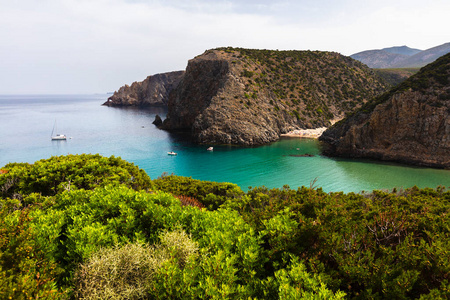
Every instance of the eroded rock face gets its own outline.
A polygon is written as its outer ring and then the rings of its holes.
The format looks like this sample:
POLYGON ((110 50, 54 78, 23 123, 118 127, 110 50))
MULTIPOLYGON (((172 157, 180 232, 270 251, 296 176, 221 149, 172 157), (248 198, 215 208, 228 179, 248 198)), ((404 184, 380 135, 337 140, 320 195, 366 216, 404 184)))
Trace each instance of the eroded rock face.
POLYGON ((212 52, 190 61, 186 70, 186 74, 179 86, 172 94, 169 101, 169 110, 167 118, 164 122, 164 128, 175 129, 187 129, 191 131, 195 140, 200 143, 229 144, 251 145, 264 144, 277 140, 281 131, 285 132, 290 129, 282 114, 278 117, 273 113, 269 113, 268 95, 261 95, 261 101, 254 105, 260 108, 246 106, 239 102, 244 96, 245 85, 237 74, 239 70, 229 60, 220 58, 216 53, 212 52))
POLYGON ((126 85, 122 87, 111 96, 104 104, 108 106, 167 106, 169 95, 172 90, 178 85, 185 71, 175 71, 177 72, 162 73, 149 76, 142 82, 135 82, 131 84, 131 86, 126 85))
POLYGON ((373 158, 382 160, 395 161, 418 165, 443 168, 450 168, 450 56, 449 55, 428 66, 409 79, 397 89, 390 92, 387 98, 370 111, 361 111, 328 129, 319 139, 326 144, 325 153, 334 156, 373 158))
POLYGON ((162 128, 170 130, 189 130, 195 141, 201 143, 251 145, 260 145, 278 140, 281 134, 296 129, 328 126, 331 119, 347 111, 349 103, 336 87, 326 87, 326 79, 317 75, 311 70, 324 70, 319 66, 329 59, 338 60, 343 66, 329 71, 329 76, 348 75, 345 89, 359 98, 352 106, 363 103, 367 94, 374 95, 382 91, 384 87, 370 70, 358 62, 335 53, 308 52, 304 62, 289 54, 300 56, 299 51, 295 53, 269 52, 259 60, 236 49, 210 50, 189 61, 185 74, 176 89, 170 94, 167 117, 163 123, 162 128), (282 66, 275 65, 283 54, 282 66))

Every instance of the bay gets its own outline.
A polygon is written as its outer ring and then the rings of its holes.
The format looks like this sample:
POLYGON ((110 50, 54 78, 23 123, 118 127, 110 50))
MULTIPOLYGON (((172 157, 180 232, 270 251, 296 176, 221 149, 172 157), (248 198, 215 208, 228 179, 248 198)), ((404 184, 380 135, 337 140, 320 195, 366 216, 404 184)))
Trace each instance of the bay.
POLYGON ((245 190, 250 186, 266 186, 270 188, 288 185, 292 188, 312 185, 323 188, 327 192, 333 191, 356 192, 378 189, 407 188, 415 185, 422 187, 450 186, 450 170, 413 167, 405 165, 364 160, 333 159, 320 155, 320 145, 316 140, 295 138, 284 138, 275 143, 259 147, 245 148, 233 146, 214 146, 214 151, 205 151, 209 145, 194 145, 185 134, 175 134, 157 129, 152 123, 156 114, 164 118, 166 111, 162 108, 141 109, 131 108, 114 108, 101 106, 109 95, 99 94, 97 95, 0 95, 0 166, 13 162, 32 162, 57 155, 89 153, 98 153, 105 156, 119 156, 126 160, 134 163, 147 172, 151 178, 158 178, 162 173, 190 176, 196 179, 235 183, 245 190), (69 137, 66 141, 51 141, 50 134, 56 120, 59 132, 69 137), (166 155, 170 151, 178 152, 177 156, 166 155))

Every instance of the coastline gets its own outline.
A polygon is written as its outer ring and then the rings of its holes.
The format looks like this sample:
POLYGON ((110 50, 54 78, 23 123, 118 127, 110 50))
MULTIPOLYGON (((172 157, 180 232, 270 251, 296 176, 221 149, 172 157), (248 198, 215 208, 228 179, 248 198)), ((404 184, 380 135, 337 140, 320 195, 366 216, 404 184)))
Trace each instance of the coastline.
POLYGON ((284 134, 279 135, 285 137, 294 137, 307 138, 318 139, 322 134, 328 127, 319 127, 321 128, 309 129, 302 129, 294 130, 284 134))
MULTIPOLYGON (((285 137, 293 137, 308 138, 317 139, 322 135, 324 131, 328 129, 328 127, 319 127, 321 128, 309 129, 300 129, 294 130, 284 134, 279 135, 285 137)), ((342 117, 340 118, 336 118, 330 121, 332 127, 335 123, 343 119, 342 117)))

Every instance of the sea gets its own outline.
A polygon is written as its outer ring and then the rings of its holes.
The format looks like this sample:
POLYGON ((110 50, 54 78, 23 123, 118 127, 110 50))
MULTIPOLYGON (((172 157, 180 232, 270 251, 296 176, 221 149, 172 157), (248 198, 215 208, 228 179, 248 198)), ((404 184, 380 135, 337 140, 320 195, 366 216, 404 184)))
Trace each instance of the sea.
POLYGON ((156 128, 152 123, 157 114, 164 118, 167 112, 164 108, 150 108, 146 109, 106 107, 102 105, 110 95, 106 94, 94 94, 92 95, 0 95, 0 167, 12 162, 26 162, 30 163, 53 156, 88 153, 120 157, 144 169, 153 180, 164 174, 172 174, 191 177, 195 179, 235 183, 245 191, 250 187, 265 186, 269 188, 281 188, 287 184, 291 189, 303 186, 322 188, 325 192, 339 191, 360 193, 381 190, 404 189, 414 186, 435 188, 439 186, 450 187, 450 171, 367 160, 356 160, 332 158, 321 155, 320 144, 317 140, 301 138, 285 138, 268 145, 256 147, 242 147, 226 145, 194 145, 187 134, 179 133, 170 133, 156 128), (58 133, 67 135, 66 141, 51 141, 51 135, 55 122, 58 133), (207 151, 208 146, 214 146, 214 151, 207 151), (171 151, 177 152, 176 156, 167 155, 171 151))

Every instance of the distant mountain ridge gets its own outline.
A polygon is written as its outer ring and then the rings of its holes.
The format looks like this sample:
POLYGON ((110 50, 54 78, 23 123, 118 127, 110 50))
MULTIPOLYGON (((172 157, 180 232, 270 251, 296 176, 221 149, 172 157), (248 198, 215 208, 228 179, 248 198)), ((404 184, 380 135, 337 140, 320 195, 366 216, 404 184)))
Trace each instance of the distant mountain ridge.
POLYGON ((385 51, 393 54, 397 54, 411 56, 423 51, 423 50, 418 49, 410 48, 406 46, 394 46, 396 47, 384 48, 380 50, 385 51))
POLYGON ((350 57, 361 62, 365 64, 371 68, 389 68, 393 65, 398 63, 408 58, 408 56, 403 54, 398 54, 389 52, 385 50, 369 50, 361 52, 351 55, 350 57))
POLYGON ((423 51, 409 57, 405 60, 392 66, 392 67, 397 68, 415 68, 422 67, 434 61, 440 57, 450 52, 450 43, 446 43, 423 51))
POLYGON ((405 46, 399 46, 374 50, 370 50, 359 52, 349 56, 360 61, 368 66, 372 68, 420 68, 434 61, 440 57, 450 52, 450 43, 446 43, 429 49, 423 50, 416 49, 405 46))

